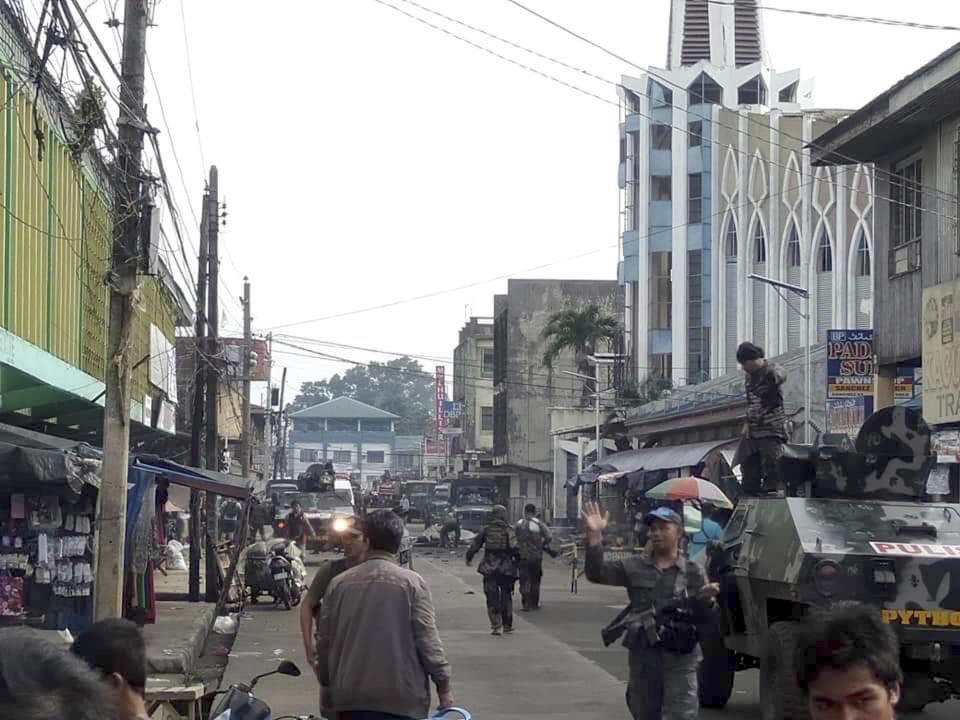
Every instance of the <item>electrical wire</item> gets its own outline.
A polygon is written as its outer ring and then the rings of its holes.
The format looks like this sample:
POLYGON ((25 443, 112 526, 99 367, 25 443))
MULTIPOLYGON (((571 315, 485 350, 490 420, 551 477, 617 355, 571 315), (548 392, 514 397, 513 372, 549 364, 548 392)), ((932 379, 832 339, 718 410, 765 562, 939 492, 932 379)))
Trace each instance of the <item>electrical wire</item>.
MULTIPOLYGON (((661 76, 649 67, 645 67, 626 58, 598 43, 525 5, 517 0, 505 0, 523 11, 589 45, 615 59, 648 75, 657 81, 684 92, 689 89, 671 80, 661 76)), ((927 184, 920 183, 915 186, 930 190, 932 194, 938 194, 946 197, 951 201, 956 201, 957 196, 941 190, 935 186, 927 184)), ((780 136, 795 140, 813 149, 828 150, 823 146, 819 145, 814 141, 807 143, 803 139, 780 130, 780 136)), ((830 151, 834 156, 853 164, 861 164, 860 160, 834 151, 830 151)), ((747 113, 746 117, 748 121, 758 125, 763 131, 769 131, 769 126, 764 124, 747 113)), ((893 172, 874 167, 874 171, 893 178, 897 177, 893 172)), ((649 97, 649 95, 630 90, 636 94, 649 97)), ((727 127, 736 132, 743 132, 737 128, 727 127)), ((674 108, 678 107, 673 105, 667 105, 674 108)))
POLYGON ((207 165, 205 160, 202 139, 199 124, 195 87, 193 75, 191 56, 184 2, 180 0, 180 11, 185 53, 193 112, 194 116, 196 135, 202 167, 202 174, 206 172, 207 165))

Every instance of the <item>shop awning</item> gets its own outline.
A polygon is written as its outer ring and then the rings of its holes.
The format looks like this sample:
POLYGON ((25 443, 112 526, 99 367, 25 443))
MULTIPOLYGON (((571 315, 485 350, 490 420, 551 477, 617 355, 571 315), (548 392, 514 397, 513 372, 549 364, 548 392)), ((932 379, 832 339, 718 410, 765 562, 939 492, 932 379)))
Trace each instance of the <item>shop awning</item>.
POLYGON ((661 470, 678 469, 696 466, 712 451, 723 446, 735 444, 738 440, 726 439, 722 440, 680 445, 645 448, 620 452, 604 458, 601 463, 593 465, 578 477, 578 484, 590 484, 598 480, 602 483, 613 483, 623 477, 642 469, 646 472, 661 470))
POLYGON ((152 455, 139 454, 133 461, 134 466, 143 471, 163 476, 171 483, 214 494, 244 500, 252 494, 252 478, 246 479, 225 473, 218 472, 186 466, 152 455))
POLYGON ((80 493, 85 484, 99 488, 101 463, 99 452, 87 445, 0 423, 0 486, 24 483, 56 484, 65 482, 75 493, 80 493))

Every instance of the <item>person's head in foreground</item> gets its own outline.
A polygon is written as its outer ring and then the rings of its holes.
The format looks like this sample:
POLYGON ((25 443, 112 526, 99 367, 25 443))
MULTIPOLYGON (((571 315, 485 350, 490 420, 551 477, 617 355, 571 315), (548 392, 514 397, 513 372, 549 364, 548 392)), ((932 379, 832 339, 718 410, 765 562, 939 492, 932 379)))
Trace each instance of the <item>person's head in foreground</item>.
POLYGON ((491 515, 492 519, 496 520, 505 521, 507 517, 507 510, 505 506, 497 504, 499 505, 494 505, 491 511, 491 515))
POLYGON ((764 349, 750 342, 743 342, 738 347, 736 354, 737 361, 745 372, 752 373, 762 369, 765 365, 764 349))
POLYGON ((119 716, 108 687, 102 682, 100 676, 81 659, 73 655, 63 647, 41 637, 33 631, 17 628, 0 630, 0 717, 23 720, 126 720, 119 716))
POLYGON ((399 551, 404 533, 403 520, 391 510, 380 510, 368 514, 363 520, 363 539, 370 552, 385 552, 396 555, 399 551))
POLYGON ((369 544, 364 533, 364 523, 362 519, 354 516, 346 519, 347 527, 341 534, 341 540, 343 547, 344 556, 350 566, 356 565, 364 561, 369 548, 369 544))
POLYGON ((536 517, 537 510, 535 505, 531 503, 525 505, 524 512, 526 519, 532 519, 536 517))
POLYGON ((78 635, 71 651, 99 673, 111 690, 120 718, 146 717, 144 702, 146 683, 146 647, 140 630, 132 621, 116 618, 111 618, 96 623, 78 635))
POLYGON ((658 554, 666 554, 678 550, 683 536, 683 522, 681 517, 678 513, 666 506, 661 506, 648 513, 645 517, 647 525, 647 536, 651 551, 658 554))
POLYGON ((895 716, 895 707, 900 698, 902 675, 898 660, 898 642, 891 628, 883 622, 876 608, 859 605, 833 611, 812 621, 799 638, 795 660, 798 684, 808 699, 812 720, 892 720, 895 716))

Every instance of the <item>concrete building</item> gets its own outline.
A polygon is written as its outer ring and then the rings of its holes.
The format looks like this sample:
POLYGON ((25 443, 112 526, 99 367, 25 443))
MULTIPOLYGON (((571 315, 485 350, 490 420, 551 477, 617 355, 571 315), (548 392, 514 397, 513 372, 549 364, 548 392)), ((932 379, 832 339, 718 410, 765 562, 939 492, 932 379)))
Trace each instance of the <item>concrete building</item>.
POLYGON ((289 417, 293 427, 289 440, 292 450, 291 474, 296 477, 314 463, 332 462, 336 471, 348 473, 366 489, 378 481, 386 470, 393 470, 394 459, 396 415, 347 397, 341 397, 292 413, 289 417))
POLYGON ((858 162, 874 162, 877 177, 876 266, 874 293, 876 308, 874 351, 878 362, 875 407, 894 405, 896 378, 922 379, 922 407, 928 422, 939 424, 960 423, 960 362, 953 330, 960 324, 956 297, 960 292, 960 236, 957 205, 960 149, 960 45, 954 46, 865 105, 819 138, 813 154, 814 163, 831 165, 858 162))
POLYGON ((728 4, 689 0, 673 0, 667 68, 651 68, 644 76, 622 78, 621 158, 622 248, 618 277, 625 291, 625 348, 631 359, 630 371, 638 380, 655 373, 680 385, 697 383, 735 369, 735 346, 748 338, 765 347, 768 357, 826 341, 826 329, 872 327, 873 213, 873 177, 869 167, 857 165, 841 168, 812 167, 807 145, 838 122, 843 112, 807 110, 812 94, 796 70, 779 74, 770 65, 756 0, 736 0, 728 4), (748 279, 751 273, 809 288, 811 324, 805 335, 802 300, 781 297, 772 287, 748 279))
POLYGON ((471 317, 469 322, 460 330, 459 341, 454 354, 453 401, 462 403, 464 409, 463 434, 455 438, 454 455, 469 453, 487 457, 492 453, 494 424, 493 411, 494 388, 493 384, 494 368, 494 327, 492 318, 471 317))
MULTIPOLYGON (((549 408, 582 405, 593 406, 593 399, 584 396, 583 381, 562 372, 578 370, 573 350, 564 351, 548 369, 542 362, 547 343, 542 332, 552 314, 567 308, 579 308, 594 302, 608 315, 620 318, 622 311, 622 295, 615 281, 510 279, 507 294, 494 297, 494 429, 493 456, 494 470, 508 479, 510 505, 515 516, 528 500, 540 507, 553 508, 556 489, 552 480, 555 460, 549 408)), ((610 383, 601 375, 601 384, 607 387, 610 383)))

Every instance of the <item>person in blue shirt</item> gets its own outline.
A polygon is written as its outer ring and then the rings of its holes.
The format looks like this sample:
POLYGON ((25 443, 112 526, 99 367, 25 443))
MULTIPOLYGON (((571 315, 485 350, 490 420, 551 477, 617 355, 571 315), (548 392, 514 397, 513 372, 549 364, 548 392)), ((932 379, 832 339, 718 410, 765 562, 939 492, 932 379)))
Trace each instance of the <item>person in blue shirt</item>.
POLYGON ((705 505, 703 509, 703 514, 701 524, 701 529, 690 537, 688 548, 688 557, 702 562, 703 558, 700 557, 709 543, 715 540, 718 541, 722 539, 723 535, 723 526, 711 517, 711 506, 705 505))

